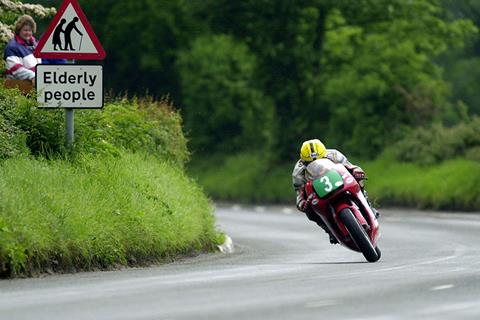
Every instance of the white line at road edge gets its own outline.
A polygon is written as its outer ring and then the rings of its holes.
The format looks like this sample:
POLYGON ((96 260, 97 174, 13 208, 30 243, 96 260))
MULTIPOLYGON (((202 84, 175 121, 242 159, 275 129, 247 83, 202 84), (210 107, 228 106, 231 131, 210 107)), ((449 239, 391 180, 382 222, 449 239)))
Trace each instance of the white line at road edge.
POLYGON ((225 240, 223 244, 222 245, 218 245, 217 248, 218 248, 220 252, 228 254, 229 253, 234 253, 234 245, 232 239, 227 235, 225 235, 225 240))
POLYGON ((444 285, 433 287, 429 290, 436 291, 449 289, 454 287, 454 285, 452 284, 447 284, 449 285, 444 285))
POLYGON ((309 302, 304 305, 305 308, 319 308, 331 306, 336 305, 336 302, 332 300, 324 300, 320 301, 315 301, 309 302))

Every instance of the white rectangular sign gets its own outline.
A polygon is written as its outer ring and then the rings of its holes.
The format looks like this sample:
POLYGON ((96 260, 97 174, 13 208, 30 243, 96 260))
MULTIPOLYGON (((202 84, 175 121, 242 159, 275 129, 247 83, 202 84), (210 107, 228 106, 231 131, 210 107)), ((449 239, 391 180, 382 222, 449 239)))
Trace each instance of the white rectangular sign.
POLYGON ((86 109, 95 108, 102 108, 104 103, 103 86, 103 66, 99 65, 51 65, 41 64, 36 66, 36 79, 37 101, 40 108, 82 108, 86 109))

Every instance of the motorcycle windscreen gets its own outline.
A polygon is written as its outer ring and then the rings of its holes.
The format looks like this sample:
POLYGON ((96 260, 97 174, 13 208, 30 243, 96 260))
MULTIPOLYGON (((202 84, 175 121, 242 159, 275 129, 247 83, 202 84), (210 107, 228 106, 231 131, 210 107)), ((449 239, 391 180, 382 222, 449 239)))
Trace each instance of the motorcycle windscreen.
POLYGON ((323 176, 313 181, 313 186, 316 193, 320 198, 325 198, 333 192, 340 188, 343 188, 344 183, 342 177, 336 170, 332 170, 323 176))

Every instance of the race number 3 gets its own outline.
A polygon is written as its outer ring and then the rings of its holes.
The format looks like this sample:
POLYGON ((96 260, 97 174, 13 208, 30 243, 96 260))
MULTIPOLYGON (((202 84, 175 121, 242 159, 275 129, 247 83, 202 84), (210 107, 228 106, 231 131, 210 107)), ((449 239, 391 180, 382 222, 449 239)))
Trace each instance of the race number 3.
POLYGON ((313 181, 313 186, 317 194, 321 199, 327 196, 331 193, 340 188, 343 187, 343 181, 342 177, 339 173, 334 170, 332 170, 323 176, 313 181))
POLYGON ((333 186, 330 181, 330 179, 326 176, 324 176, 319 180, 324 183, 324 189, 327 193, 331 191, 332 191, 333 187, 333 186))

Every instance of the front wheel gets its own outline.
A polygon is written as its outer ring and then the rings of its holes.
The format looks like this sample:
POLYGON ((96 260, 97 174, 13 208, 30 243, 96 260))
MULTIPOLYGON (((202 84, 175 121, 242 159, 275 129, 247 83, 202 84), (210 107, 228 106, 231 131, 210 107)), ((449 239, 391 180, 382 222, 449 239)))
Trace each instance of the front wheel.
POLYGON ((379 254, 380 250, 377 253, 363 227, 359 224, 351 210, 347 208, 344 209, 339 212, 339 217, 347 229, 354 242, 363 254, 367 261, 371 262, 375 262, 379 260, 381 254, 379 254))

